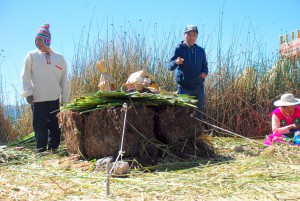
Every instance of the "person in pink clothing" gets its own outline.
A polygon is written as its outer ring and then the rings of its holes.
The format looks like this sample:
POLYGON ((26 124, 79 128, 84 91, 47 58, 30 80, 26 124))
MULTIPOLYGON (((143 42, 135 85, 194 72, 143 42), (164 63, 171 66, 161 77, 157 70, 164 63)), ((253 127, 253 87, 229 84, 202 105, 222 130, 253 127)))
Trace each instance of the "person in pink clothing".
POLYGON ((300 103, 300 99, 295 98, 293 94, 289 93, 286 93, 281 96, 280 100, 275 101, 274 104, 277 108, 271 113, 272 123, 272 130, 273 134, 270 135, 266 138, 265 143, 267 145, 272 145, 274 141, 279 142, 286 143, 293 134, 300 129, 300 106, 298 106, 300 103))

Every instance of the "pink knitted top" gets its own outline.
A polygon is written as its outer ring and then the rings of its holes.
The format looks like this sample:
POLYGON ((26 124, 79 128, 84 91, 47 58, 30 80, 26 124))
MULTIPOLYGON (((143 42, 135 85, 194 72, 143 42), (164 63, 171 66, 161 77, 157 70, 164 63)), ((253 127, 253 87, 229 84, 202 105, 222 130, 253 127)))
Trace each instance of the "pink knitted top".
POLYGON ((296 106, 293 113, 291 115, 285 114, 282 108, 277 108, 271 113, 272 123, 272 129, 273 133, 278 133, 282 134, 289 133, 291 128, 293 128, 295 123, 296 123, 300 122, 300 107, 298 106, 296 106))

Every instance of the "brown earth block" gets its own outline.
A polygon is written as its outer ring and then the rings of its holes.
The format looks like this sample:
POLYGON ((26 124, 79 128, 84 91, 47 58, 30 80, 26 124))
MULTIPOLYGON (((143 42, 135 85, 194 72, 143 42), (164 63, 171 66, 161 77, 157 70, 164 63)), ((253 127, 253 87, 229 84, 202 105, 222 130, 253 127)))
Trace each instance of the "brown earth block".
POLYGON ((198 147, 199 143, 196 141, 198 141, 201 129, 201 123, 191 116, 194 110, 195 109, 188 107, 172 106, 164 107, 159 107, 159 111, 158 109, 157 113, 155 126, 156 130, 156 138, 163 143, 168 145, 171 152, 176 155, 180 157, 191 155, 195 155, 199 156, 199 152, 197 152, 198 149, 202 149, 202 147, 198 147))
POLYGON ((59 122, 62 128, 62 132, 64 139, 66 143, 67 152, 70 154, 77 154, 84 155, 85 149, 83 142, 84 138, 85 115, 82 115, 76 112, 68 111, 63 111, 65 112, 60 112, 58 115, 59 122))
MULTIPOLYGON (((108 156, 117 156, 120 149, 123 129, 125 112, 124 113, 123 107, 115 107, 117 108, 103 109, 94 111, 89 113, 88 117, 86 119, 84 138, 85 156, 89 159, 96 158, 100 158, 108 156)), ((155 115, 154 111, 150 108, 143 106, 135 106, 135 108, 131 107, 128 107, 127 116, 127 123, 124 137, 123 148, 124 153, 123 157, 133 157, 147 155, 155 155, 158 150, 145 139, 151 139, 155 138, 153 131, 154 123, 153 119, 155 115), (146 137, 144 138, 140 135, 142 134, 146 137)))

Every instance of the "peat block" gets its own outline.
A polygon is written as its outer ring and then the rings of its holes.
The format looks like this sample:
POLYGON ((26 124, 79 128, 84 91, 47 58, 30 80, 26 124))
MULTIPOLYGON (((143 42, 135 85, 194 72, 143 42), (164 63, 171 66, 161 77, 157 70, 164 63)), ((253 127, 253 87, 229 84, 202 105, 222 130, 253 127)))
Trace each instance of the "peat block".
MULTIPOLYGON (((124 124, 125 113, 121 107, 116 108, 92 111, 86 118, 86 121, 84 135, 84 139, 85 153, 88 158, 96 158, 108 156, 117 156, 120 149, 124 124)), ((129 107, 127 113, 127 122, 124 137, 122 150, 125 151, 125 156, 140 156, 144 154, 155 155, 157 151, 156 146, 152 146, 146 141, 155 138, 153 131, 154 123, 152 120, 155 114, 154 111, 146 107, 134 107, 136 108, 129 107), (143 136, 136 132, 138 131, 143 134, 143 136), (135 127, 133 129, 130 125, 135 127)))
MULTIPOLYGON (((198 150, 203 150, 198 145, 203 143, 199 143, 199 136, 201 132, 201 123, 191 116, 194 112, 194 108, 175 106, 167 106, 163 107, 158 107, 157 114, 155 122, 155 134, 158 140, 167 145, 170 152, 182 158, 188 155, 195 155, 198 150)), ((205 153, 200 152, 196 154, 199 156, 207 156, 206 150, 205 153)))
POLYGON ((166 107, 159 107, 157 111, 157 115, 155 120, 156 126, 155 130, 157 138, 163 143, 171 145, 175 145, 179 142, 186 141, 184 140, 194 138, 199 135, 201 123, 194 118, 190 116, 193 112, 193 108, 174 106, 170 106, 166 107))
MULTIPOLYGON (((198 146, 206 146, 198 142, 199 138, 201 123, 190 116, 194 109, 189 107, 171 106, 150 106, 136 105, 133 107, 128 107, 127 112, 123 144, 124 157, 160 157, 168 152, 180 157, 195 154, 197 150, 202 150, 198 146)), ((68 154, 80 154, 87 159, 98 158, 109 156, 117 156, 120 149, 124 123, 125 114, 123 106, 113 108, 96 110, 85 114, 80 114, 76 112, 68 111, 60 113, 59 116, 60 123, 64 123, 63 132, 64 137, 67 147, 68 154)))
POLYGON ((60 122, 63 135, 64 139, 67 144, 67 149, 68 153, 73 154, 77 154, 84 155, 80 152, 84 151, 84 147, 83 140, 84 136, 85 116, 80 114, 76 112, 68 111, 63 112, 59 113, 58 118, 60 122))

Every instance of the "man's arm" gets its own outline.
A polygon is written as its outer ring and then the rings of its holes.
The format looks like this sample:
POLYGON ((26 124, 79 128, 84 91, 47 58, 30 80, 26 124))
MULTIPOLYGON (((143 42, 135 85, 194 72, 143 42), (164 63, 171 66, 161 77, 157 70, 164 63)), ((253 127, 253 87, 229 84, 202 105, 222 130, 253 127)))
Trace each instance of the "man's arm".
MULTIPOLYGON (((22 97, 26 98, 30 96, 32 96, 32 102, 33 100, 33 94, 32 77, 32 59, 30 54, 28 53, 25 58, 23 69, 21 75, 21 81, 23 90, 22 97)), ((31 100, 31 98, 28 99, 31 100)))
POLYGON ((178 58, 179 57, 178 48, 176 48, 173 53, 171 57, 170 61, 167 67, 168 67, 168 70, 173 71, 178 67, 178 63, 177 65, 176 61, 178 58))

